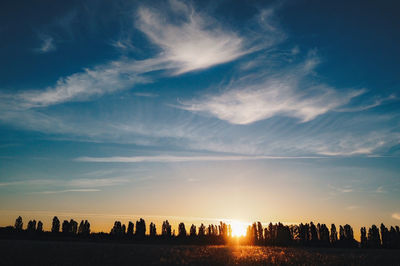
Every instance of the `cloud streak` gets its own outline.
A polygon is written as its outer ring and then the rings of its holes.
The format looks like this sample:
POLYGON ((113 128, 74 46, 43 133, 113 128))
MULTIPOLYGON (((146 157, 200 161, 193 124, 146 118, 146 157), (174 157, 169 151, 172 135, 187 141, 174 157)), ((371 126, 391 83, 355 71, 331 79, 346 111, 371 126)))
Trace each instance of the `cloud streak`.
POLYGON ((57 194, 64 193, 79 192, 83 193, 92 192, 99 192, 102 190, 96 189, 68 189, 66 190, 60 190, 46 191, 38 192, 38 194, 57 194))
POLYGON ((316 159, 324 157, 306 156, 293 157, 277 156, 183 156, 161 155, 154 156, 140 156, 122 157, 118 156, 112 157, 79 157, 74 160, 77 161, 83 162, 106 163, 129 163, 152 162, 170 163, 179 162, 190 162, 213 161, 230 161, 253 160, 260 160, 273 159, 271 160, 280 159, 316 159))
POLYGON ((17 181, 4 182, 0 182, 0 187, 13 186, 38 186, 42 187, 49 186, 53 186, 71 187, 75 190, 80 188, 85 189, 88 187, 103 187, 119 185, 128 183, 131 180, 125 178, 114 177, 116 178, 87 178, 66 180, 44 179, 25 180, 17 181))
MULTIPOLYGON (((244 38, 229 30, 222 28, 217 21, 196 12, 193 7, 177 1, 171 1, 169 6, 162 11, 157 11, 144 7, 138 9, 135 26, 145 34, 153 45, 159 48, 159 53, 149 59, 139 60, 124 58, 90 68, 86 68, 82 71, 59 79, 55 85, 48 87, 43 90, 30 90, 21 92, 16 95, 2 95, 1 100, 11 100, 13 109, 23 109, 48 106, 70 101, 84 101, 94 97, 118 91, 132 89, 135 85, 152 82, 154 78, 144 74, 158 70, 167 71, 174 76, 188 72, 207 68, 234 60, 243 55, 254 51, 251 46, 246 46, 244 38), (167 15, 171 13, 180 16, 182 20, 175 22, 167 15)), ((48 52, 55 49, 53 37, 45 36, 43 40, 43 44, 39 51, 48 52)), ((120 49, 126 49, 119 44, 120 49)))
POLYGON ((393 213, 392 216, 393 219, 400 220, 400 213, 393 213))
POLYGON ((246 125, 278 115, 293 117, 298 119, 302 122, 307 122, 312 120, 319 116, 346 104, 353 98, 363 94, 364 90, 350 90, 350 92, 340 93, 325 84, 318 84, 304 83, 307 77, 314 69, 318 62, 318 58, 314 56, 299 64, 274 75, 264 74, 257 76, 250 74, 240 77, 240 79, 232 81, 220 94, 208 96, 200 100, 184 101, 178 108, 194 112, 205 113, 233 124, 246 125))
POLYGON ((236 34, 228 30, 223 30, 220 25, 211 18, 202 16, 195 12, 192 6, 188 6, 181 2, 170 1, 176 7, 169 10, 175 16, 180 16, 183 18, 177 23, 166 23, 167 19, 165 14, 158 11, 143 7, 138 10, 138 27, 151 41, 162 49, 162 53, 158 56, 164 60, 173 63, 176 67, 175 74, 180 74, 195 70, 204 69, 219 64, 228 62, 234 60, 243 55, 250 52, 251 50, 244 49, 244 40, 236 34))
POLYGON ((62 103, 67 101, 86 100, 94 96, 100 96, 104 94, 131 88, 136 84, 151 81, 139 75, 154 70, 155 64, 153 60, 140 62, 134 66, 130 66, 136 62, 132 61, 117 61, 98 66, 92 69, 85 69, 84 72, 77 73, 67 77, 59 79, 55 86, 49 87, 44 90, 36 91, 26 91, 19 94, 15 99, 22 104, 20 105, 25 108, 42 107, 62 103))
POLYGON ((41 53, 46 53, 57 50, 56 49, 56 46, 55 46, 53 37, 46 35, 42 35, 40 36, 41 42, 42 42, 40 47, 35 49, 36 52, 41 53))

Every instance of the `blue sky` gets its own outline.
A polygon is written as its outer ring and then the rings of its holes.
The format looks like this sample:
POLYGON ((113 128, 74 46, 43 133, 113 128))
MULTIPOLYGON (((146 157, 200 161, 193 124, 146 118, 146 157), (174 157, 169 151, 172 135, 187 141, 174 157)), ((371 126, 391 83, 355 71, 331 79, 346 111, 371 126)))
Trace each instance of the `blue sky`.
POLYGON ((395 1, 323 1, 215 1, 183 2, 173 0, 148 3, 130 1, 46 1, 18 3, 6 1, 0 11, 0 193, 0 222, 6 224, 18 213, 41 216, 43 212, 77 214, 95 214, 192 217, 294 222, 314 220, 352 222, 357 225, 381 222, 394 224, 400 221, 399 131, 400 21, 396 13, 400 5, 395 1), (304 207, 300 214, 294 201, 304 207))

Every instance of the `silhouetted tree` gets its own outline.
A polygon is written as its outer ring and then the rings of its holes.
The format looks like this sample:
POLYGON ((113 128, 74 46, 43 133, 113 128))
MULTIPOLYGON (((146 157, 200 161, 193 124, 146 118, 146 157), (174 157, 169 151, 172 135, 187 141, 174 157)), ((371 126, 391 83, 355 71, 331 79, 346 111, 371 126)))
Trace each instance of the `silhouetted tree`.
POLYGON ((290 225, 289 227, 292 238, 293 241, 298 242, 299 242, 300 239, 299 234, 299 226, 295 225, 290 225))
POLYGON ((64 220, 62 224, 62 233, 66 234, 70 232, 70 225, 68 221, 69 220, 64 220))
POLYGON ((261 222, 257 222, 257 238, 258 244, 263 244, 264 240, 263 232, 264 234, 264 232, 261 222))
POLYGON ((139 221, 136 221, 136 234, 135 234, 137 238, 143 238, 145 237, 146 227, 145 222, 141 217, 139 221))
POLYGON ((31 233, 35 232, 36 230, 36 220, 30 220, 28 223, 27 227, 27 231, 31 233))
POLYGON ((125 224, 122 224, 121 230, 122 228, 122 234, 125 235, 126 233, 126 228, 125 224))
POLYGON ((344 231, 345 239, 349 241, 355 240, 354 239, 354 235, 352 227, 350 225, 346 224, 344 227, 344 231))
POLYGON ((318 223, 319 237, 320 245, 323 246, 329 246, 330 242, 330 239, 329 230, 325 224, 319 225, 318 223))
POLYGON ((345 238, 344 230, 343 226, 340 225, 339 232, 339 240, 343 241, 345 238))
POLYGON ((78 227, 78 223, 72 219, 71 219, 69 223, 69 233, 74 234, 78 233, 77 232, 78 227))
POLYGON ((246 232, 246 237, 250 245, 251 244, 255 244, 257 239, 257 227, 256 223, 252 223, 254 224, 248 226, 246 232))
POLYGON ((397 235, 395 228, 392 225, 389 232, 388 248, 394 248, 398 247, 397 244, 398 238, 400 238, 400 235, 397 235))
POLYGON ((335 244, 338 240, 337 232, 335 224, 331 224, 331 226, 330 241, 332 245, 336 245, 335 244))
POLYGON ((83 235, 88 236, 90 233, 90 224, 86 219, 85 221, 81 220, 81 221, 78 228, 78 233, 79 235, 83 235))
POLYGON ((265 227, 264 230, 264 245, 269 245, 269 234, 268 227, 265 227))
POLYGON ((115 220, 114 225, 110 232, 110 236, 111 234, 112 236, 121 238, 124 234, 125 232, 123 227, 120 221, 116 221, 115 220))
POLYGON ((163 222, 162 227, 162 235, 165 237, 171 237, 171 226, 168 221, 169 220, 167 220, 163 222))
POLYGON ((266 235, 266 237, 268 241, 267 241, 269 245, 273 245, 275 244, 276 236, 276 226, 275 226, 270 222, 268 226, 268 238, 266 235))
POLYGON ((228 229, 227 224, 221 221, 219 227, 219 233, 220 237, 224 238, 222 239, 227 239, 228 235, 228 229))
POLYGON ((205 235, 205 227, 203 223, 202 223, 199 228, 198 236, 200 237, 204 237, 205 235))
POLYGON ((186 237, 187 233, 186 234, 186 229, 184 223, 181 222, 178 227, 178 237, 186 237))
POLYGON ((16 231, 19 232, 21 232, 23 228, 23 224, 22 217, 20 216, 16 219, 15 223, 15 227, 14 225, 16 231))
POLYGON ((82 219, 81 221, 78 228, 78 233, 79 235, 83 234, 84 230, 84 222, 82 219))
POLYGON ((51 232, 54 233, 58 233, 60 230, 60 222, 57 216, 54 216, 52 223, 52 227, 51 232))
POLYGON ((373 248, 377 248, 381 246, 379 231, 379 230, 376 225, 372 225, 370 229, 369 227, 368 234, 367 242, 368 246, 368 247, 373 248))
POLYGON ((91 231, 90 226, 90 222, 89 224, 88 220, 85 220, 84 226, 85 232, 84 230, 84 234, 89 235, 90 233, 90 229, 91 231))
POLYGON ((317 229, 313 222, 310 222, 310 230, 311 242, 314 246, 315 245, 318 243, 318 236, 317 229))
POLYGON ((302 223, 301 222, 298 228, 299 234, 299 241, 301 245, 306 245, 306 244, 308 240, 308 230, 304 224, 302 223))
POLYGON ((195 236, 196 238, 196 227, 193 223, 190 228, 190 236, 194 238, 195 236))
MULTIPOLYGON (((373 225, 368 229, 362 226, 360 230, 361 236, 360 246, 354 238, 353 228, 347 224, 339 227, 339 241, 335 225, 331 224, 331 230, 324 224, 315 224, 312 222, 304 224, 286 226, 281 223, 274 224, 270 223, 264 229, 261 222, 255 222, 247 228, 246 239, 239 238, 240 243, 244 243, 262 245, 274 245, 285 246, 293 244, 305 246, 321 246, 354 247, 358 246, 362 248, 368 247, 371 248, 400 248, 400 230, 399 226, 387 228, 383 223, 378 227, 373 225)), ((178 237, 187 241, 201 239, 198 243, 211 244, 222 244, 232 236, 232 231, 231 226, 221 221, 218 225, 209 224, 207 228, 204 224, 199 225, 198 233, 195 224, 190 225, 189 233, 186 230, 184 223, 180 223, 178 227, 178 237), (189 235, 190 238, 185 238, 189 235)), ((126 230, 126 226, 119 221, 115 221, 114 225, 110 232, 110 237, 127 238, 125 231, 131 237, 134 233, 136 239, 144 239, 146 235, 146 227, 145 222, 142 218, 136 222, 136 232, 134 232, 135 226, 131 221, 128 225, 128 230, 126 230)), ((77 222, 72 219, 70 221, 64 220, 61 227, 64 234, 71 235, 79 234, 79 238, 90 235, 90 223, 86 220, 80 222, 79 227, 77 222)), ((36 225, 36 220, 29 220, 26 231, 30 233, 29 236, 31 238, 35 236, 34 232, 43 232, 43 224, 40 220, 36 225)), ((23 231, 23 225, 21 215, 16 219, 14 227, 10 226, 5 228, 0 228, 0 233, 4 232, 9 233, 23 231)), ((162 223, 161 235, 164 237, 171 237, 171 226, 167 220, 162 223)), ((156 226, 152 221, 149 226, 149 239, 157 239, 156 226)), ((51 231, 55 233, 60 231, 60 220, 54 215, 51 231)), ((92 237, 104 237, 103 233, 95 233, 92 237)), ((29 234, 20 234, 21 237, 29 234)), ((175 239, 175 230, 173 234, 175 239)))
POLYGON ((292 239, 291 238, 290 230, 288 226, 284 226, 282 223, 278 223, 276 227, 276 238, 275 243, 278 245, 285 246, 290 245, 292 239))
POLYGON ((134 230, 134 226, 133 222, 129 221, 128 225, 127 234, 127 235, 131 237, 132 235, 133 237, 134 230))
POLYGON ((154 237, 152 238, 156 237, 156 228, 155 224, 151 222, 149 228, 150 233, 150 237, 154 237))
POLYGON ((358 246, 358 244, 354 239, 354 235, 352 227, 350 225, 346 224, 346 225, 340 227, 340 241, 339 246, 343 247, 347 247, 349 248, 358 246))
POLYGON ((382 244, 383 249, 384 248, 388 248, 390 245, 390 238, 389 231, 385 226, 383 223, 381 223, 380 228, 382 244))
POLYGON ((42 233, 43 231, 43 223, 40 221, 38 221, 37 227, 36 231, 39 233, 42 233))
POLYGON ((360 231, 361 235, 360 240, 361 240, 360 242, 360 246, 363 248, 367 247, 367 242, 366 229, 365 227, 361 227, 360 231))
POLYGON ((218 235, 218 231, 217 226, 212 224, 211 227, 211 235, 216 236, 218 235))

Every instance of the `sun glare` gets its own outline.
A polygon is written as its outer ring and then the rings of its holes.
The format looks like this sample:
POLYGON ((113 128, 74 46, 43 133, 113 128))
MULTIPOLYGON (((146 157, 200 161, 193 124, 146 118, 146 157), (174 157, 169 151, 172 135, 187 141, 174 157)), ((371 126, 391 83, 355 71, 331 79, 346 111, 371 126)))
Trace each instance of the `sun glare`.
POLYGON ((236 237, 245 236, 246 234, 247 229, 247 225, 245 223, 238 221, 233 221, 230 223, 232 230, 232 236, 236 237))

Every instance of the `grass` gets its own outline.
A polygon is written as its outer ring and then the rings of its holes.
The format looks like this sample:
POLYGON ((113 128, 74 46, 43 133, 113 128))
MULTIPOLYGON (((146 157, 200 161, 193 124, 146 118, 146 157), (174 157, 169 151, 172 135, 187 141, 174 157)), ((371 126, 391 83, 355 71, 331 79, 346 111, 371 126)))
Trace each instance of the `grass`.
POLYGON ((66 242, 19 240, 0 240, 0 265, 160 265, 281 265, 400 265, 400 250, 331 249, 317 248, 294 248, 272 247, 237 246, 179 246, 128 244, 112 242, 103 243, 83 242, 66 242))

